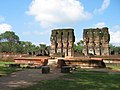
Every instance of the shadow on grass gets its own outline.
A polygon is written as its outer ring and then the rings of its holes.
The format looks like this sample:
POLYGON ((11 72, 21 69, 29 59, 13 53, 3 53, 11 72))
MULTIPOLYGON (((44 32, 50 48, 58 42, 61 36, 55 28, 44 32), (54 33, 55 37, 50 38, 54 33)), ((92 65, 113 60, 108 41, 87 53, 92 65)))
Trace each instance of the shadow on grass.
POLYGON ((92 71, 88 71, 84 70, 86 71, 78 71, 75 73, 71 73, 59 78, 60 79, 50 80, 46 80, 42 81, 35 85, 27 88, 21 89, 15 89, 18 90, 119 90, 120 88, 120 75, 118 74, 109 74, 101 72, 92 71), (86 73, 83 73, 84 72, 86 73))
POLYGON ((2 67, 0 67, 0 76, 3 76, 17 71, 15 68, 2 67))
POLYGON ((0 76, 3 76, 11 73, 17 71, 16 68, 6 67, 6 64, 13 64, 15 62, 0 62, 0 76))

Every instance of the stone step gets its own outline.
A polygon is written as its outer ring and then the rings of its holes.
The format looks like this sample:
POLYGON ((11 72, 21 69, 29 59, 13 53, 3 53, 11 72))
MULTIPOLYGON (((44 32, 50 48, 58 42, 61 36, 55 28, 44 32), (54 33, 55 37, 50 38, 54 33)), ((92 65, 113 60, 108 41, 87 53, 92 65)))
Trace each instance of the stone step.
POLYGON ((49 59, 48 61, 48 65, 56 65, 58 61, 58 59, 49 59))

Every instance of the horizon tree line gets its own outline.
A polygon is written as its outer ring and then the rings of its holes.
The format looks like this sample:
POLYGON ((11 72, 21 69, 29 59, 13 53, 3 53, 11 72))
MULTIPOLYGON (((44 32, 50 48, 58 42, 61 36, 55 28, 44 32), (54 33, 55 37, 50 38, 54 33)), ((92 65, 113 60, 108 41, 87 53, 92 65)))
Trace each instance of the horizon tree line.
MULTIPOLYGON (((15 53, 26 54, 30 52, 34 52, 38 51, 42 48, 48 48, 48 50, 50 50, 50 46, 48 46, 45 44, 39 44, 39 46, 34 45, 32 42, 26 41, 20 41, 20 40, 19 36, 14 33, 16 32, 11 31, 7 31, 5 32, 0 34, 0 53, 5 53, 3 52, 10 53, 15 53)), ((83 40, 81 40, 75 44, 74 45, 74 51, 80 53, 82 53, 83 47, 83 40)), ((109 45, 110 49, 110 53, 113 54, 120 54, 120 46, 115 46, 111 44, 109 45)))

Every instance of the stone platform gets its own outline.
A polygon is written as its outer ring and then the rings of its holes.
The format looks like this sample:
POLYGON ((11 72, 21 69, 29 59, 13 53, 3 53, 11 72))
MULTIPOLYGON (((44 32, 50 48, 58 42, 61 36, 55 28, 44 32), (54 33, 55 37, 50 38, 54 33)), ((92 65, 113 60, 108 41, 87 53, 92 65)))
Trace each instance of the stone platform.
POLYGON ((101 58, 68 58, 70 59, 65 58, 64 60, 66 65, 75 66, 77 66, 81 68, 105 68, 106 67, 104 61, 103 63, 103 59, 101 58))
POLYGON ((48 61, 48 58, 40 57, 24 57, 22 58, 18 58, 14 59, 15 63, 20 64, 29 64, 42 66, 47 65, 48 61))
POLYGON ((35 58, 27 57, 29 58, 25 57, 27 58, 23 57, 25 58, 18 58, 14 59, 15 61, 15 63, 20 64, 24 64, 39 65, 40 66, 51 65, 49 66, 53 65, 51 66, 55 65, 59 68, 62 66, 76 66, 82 68, 99 68, 97 67, 102 68, 100 67, 104 68, 105 67, 105 63, 104 63, 102 58, 74 58, 76 57, 72 58, 59 58, 51 59, 50 57, 44 58, 46 57, 42 58, 44 57, 33 57, 35 58))

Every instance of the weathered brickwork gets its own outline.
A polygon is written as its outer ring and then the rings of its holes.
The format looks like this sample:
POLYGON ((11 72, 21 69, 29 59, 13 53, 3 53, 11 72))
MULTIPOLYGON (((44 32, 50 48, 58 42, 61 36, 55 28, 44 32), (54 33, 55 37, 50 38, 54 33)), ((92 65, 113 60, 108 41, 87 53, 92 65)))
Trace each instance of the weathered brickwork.
POLYGON ((107 27, 105 27, 103 28, 89 29, 84 29, 83 35, 84 45, 83 53, 86 55, 90 54, 97 55, 109 55, 110 54, 109 49, 109 47, 110 35, 107 27))
POLYGON ((70 57, 74 55, 73 45, 74 45, 75 38, 74 34, 74 30, 72 29, 56 29, 51 31, 53 32, 52 33, 50 38, 51 44, 50 56, 56 56, 60 57, 64 56, 67 57, 65 56, 70 56, 70 57))

